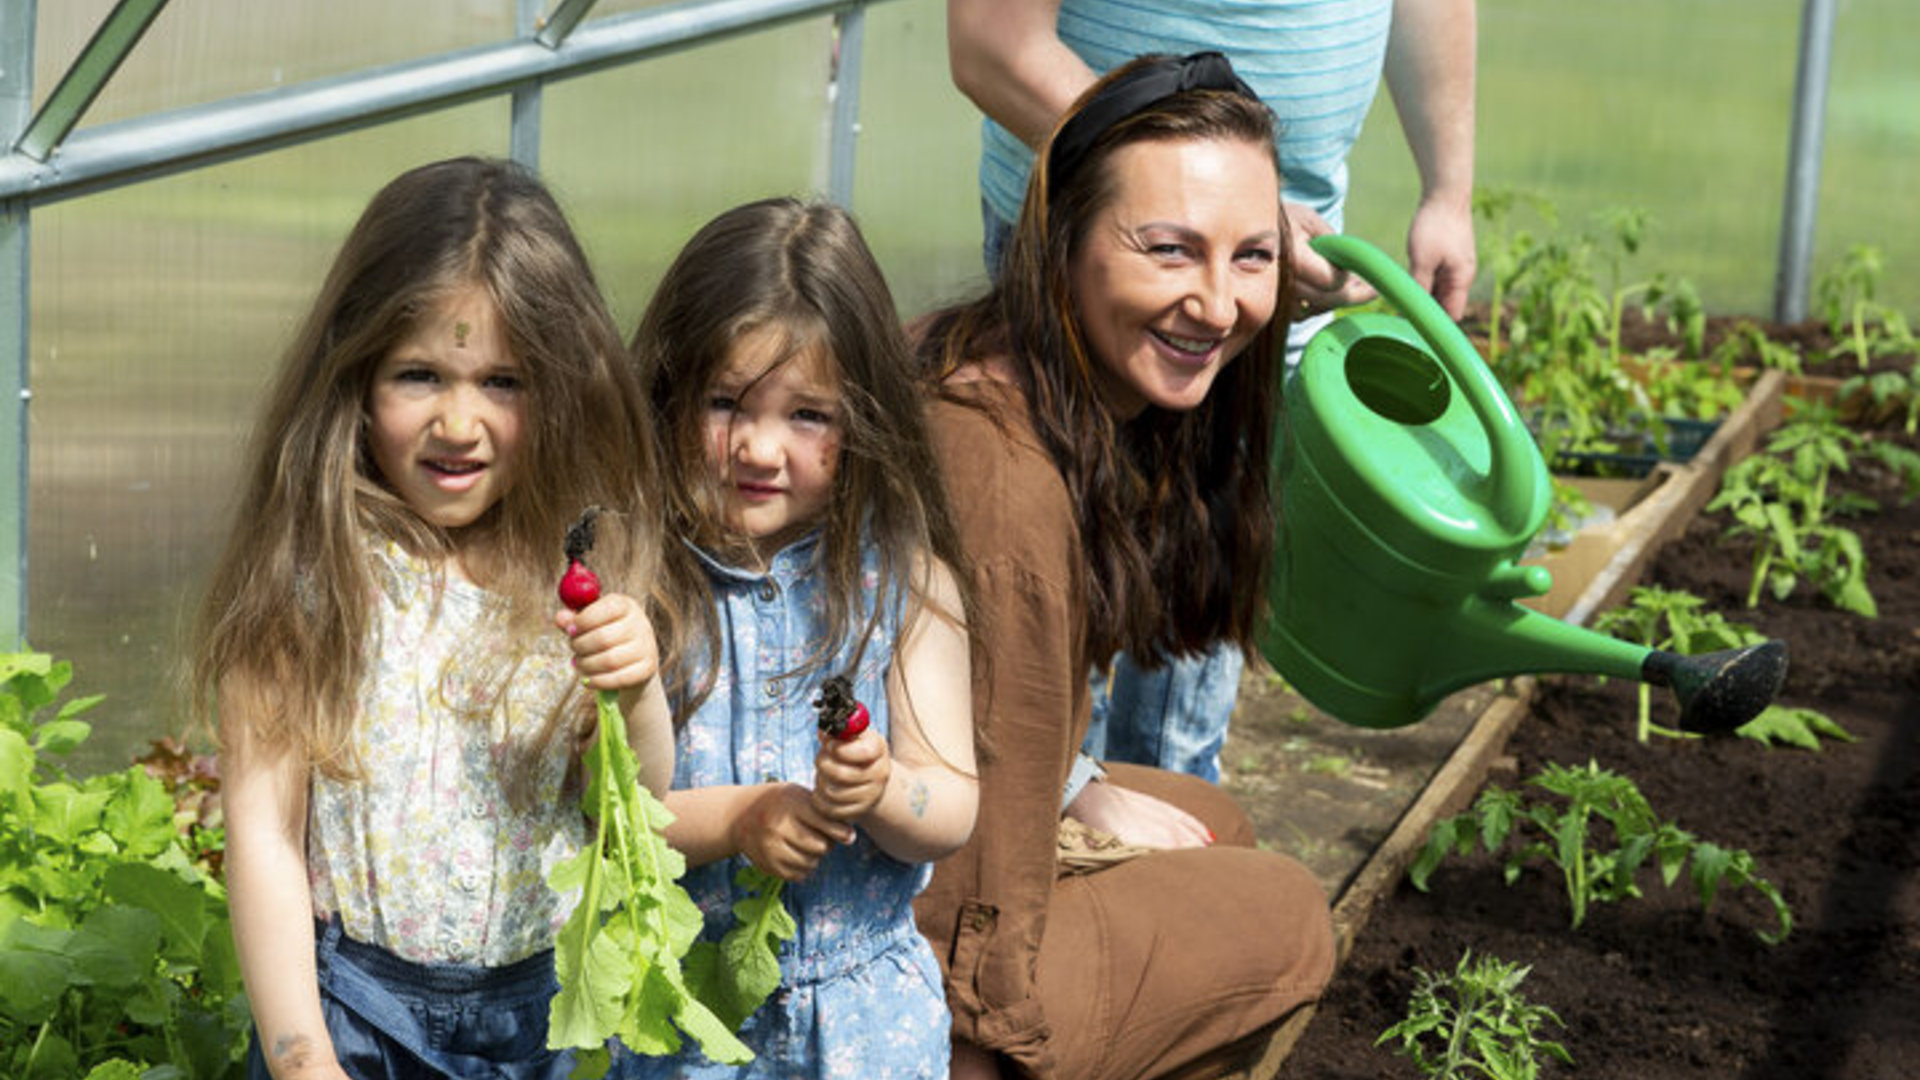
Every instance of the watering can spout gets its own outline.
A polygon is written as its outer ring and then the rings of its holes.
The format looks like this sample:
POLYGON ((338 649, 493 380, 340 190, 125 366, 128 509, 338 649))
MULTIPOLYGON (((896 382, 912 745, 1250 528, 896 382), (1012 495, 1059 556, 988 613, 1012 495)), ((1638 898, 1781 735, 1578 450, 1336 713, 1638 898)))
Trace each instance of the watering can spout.
POLYGON ((1549 672, 1596 674, 1669 686, 1681 701, 1683 730, 1728 731, 1755 717, 1778 691, 1786 670, 1786 647, 1778 641, 1704 656, 1684 657, 1599 634, 1525 608, 1518 601, 1547 592, 1550 573, 1518 562, 1545 521, 1552 490, 1545 462, 1504 391, 1458 327, 1406 273, 1380 251, 1352 237, 1322 236, 1311 243, 1333 263, 1362 275, 1406 316, 1368 312, 1343 316, 1312 337, 1284 391, 1285 423, 1276 461, 1281 509, 1260 648, 1269 663, 1313 704, 1342 721, 1369 727, 1399 727, 1421 719, 1449 693, 1488 679, 1549 672))
POLYGON ((1787 670, 1787 647, 1783 641, 1770 640, 1742 648, 1689 656, 1654 649, 1643 665, 1643 681, 1672 688, 1681 706, 1680 729, 1707 735, 1729 732, 1751 721, 1771 703, 1784 681, 1787 670))

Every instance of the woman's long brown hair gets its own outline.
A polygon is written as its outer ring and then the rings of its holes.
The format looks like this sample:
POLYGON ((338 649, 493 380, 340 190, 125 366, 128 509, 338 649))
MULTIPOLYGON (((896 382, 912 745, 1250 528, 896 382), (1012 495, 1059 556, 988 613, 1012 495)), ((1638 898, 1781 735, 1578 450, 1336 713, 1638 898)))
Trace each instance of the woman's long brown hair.
MULTIPOLYGON (((604 530, 594 563, 609 584, 647 602, 663 646, 677 639, 680 601, 657 573, 660 528, 658 452, 643 397, 585 255, 557 203, 533 174, 510 162, 461 157, 403 173, 375 195, 340 250, 303 325, 284 356, 255 430, 229 541, 214 574, 196 626, 190 689, 201 716, 211 715, 221 682, 235 675, 267 696, 239 717, 265 745, 291 747, 309 764, 336 778, 356 775, 350 747, 377 588, 368 563, 367 540, 390 540, 433 563, 459 552, 474 580, 505 601, 514 641, 555 632, 550 624, 566 526, 588 506, 603 506, 623 527, 604 530), (424 521, 384 484, 365 443, 366 400, 382 358, 441 300, 469 286, 483 290, 495 305, 523 374, 525 414, 517 484, 479 520, 454 534, 424 521)), ((484 660, 503 679, 518 657, 484 660)), ((544 747, 562 717, 558 708, 537 743, 544 747)))
MULTIPOLYGON (((1044 148, 1036 160, 1021 213, 994 288, 981 299, 934 315, 921 339, 921 355, 938 393, 954 370, 991 356, 1006 355, 1029 404, 1033 426, 1068 484, 1089 562, 1087 627, 1091 654, 1102 661, 1119 649, 1148 660, 1192 653, 1225 639, 1252 647, 1275 525, 1270 465, 1286 326, 1285 306, 1276 302, 1276 318, 1221 371, 1204 402, 1186 413, 1150 407, 1131 421, 1118 421, 1101 400, 1070 285, 1070 269, 1092 221, 1117 196, 1110 164, 1114 151, 1136 142, 1246 142, 1273 156, 1273 117, 1264 104, 1238 93, 1206 90, 1174 93, 1110 127, 1057 189, 1051 184, 1044 148)), ((1143 57, 1110 73, 1082 96, 1076 110, 1105 86, 1165 57, 1143 57)), ((1281 259, 1276 300, 1290 293, 1290 260, 1281 259)))

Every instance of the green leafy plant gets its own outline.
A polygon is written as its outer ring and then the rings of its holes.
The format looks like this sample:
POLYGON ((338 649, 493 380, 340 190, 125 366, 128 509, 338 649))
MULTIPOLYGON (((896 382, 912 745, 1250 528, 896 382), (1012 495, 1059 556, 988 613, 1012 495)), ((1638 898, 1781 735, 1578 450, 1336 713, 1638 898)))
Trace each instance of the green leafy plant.
POLYGON ((141 766, 83 779, 72 777, 59 761, 90 737, 91 725, 80 717, 102 701, 98 696, 71 698, 43 717, 72 680, 71 666, 38 652, 0 654, 0 1074, 25 1080, 83 1077, 223 1078, 240 1076, 251 1021, 233 948, 223 886, 204 867, 175 824, 176 803, 167 786, 141 766))
MULTIPOLYGON (((549 872, 549 885, 562 894, 578 889, 580 898, 556 938, 555 965, 559 987, 550 1005, 548 1047, 577 1050, 576 1076, 599 1077, 611 1067, 607 1041, 616 1036, 637 1053, 658 1056, 679 1051, 684 1031, 717 1063, 738 1064, 752 1060, 753 1054, 691 988, 682 964, 704 924, 699 908, 678 882, 687 869, 683 855, 666 844, 662 832, 674 817, 640 782, 637 760, 628 743, 617 691, 596 692, 597 734, 590 758, 591 777, 582 807, 599 828, 596 840, 549 872)), ((578 612, 600 597, 600 581, 582 560, 593 544, 594 510, 590 510, 567 532, 567 567, 558 589, 563 604, 578 612)))
POLYGON ((1514 226, 1514 211, 1523 204, 1531 206, 1539 217, 1552 226, 1558 213, 1552 203, 1542 198, 1503 188, 1476 188, 1472 196, 1473 213, 1488 225, 1481 233, 1480 262, 1489 269, 1491 288, 1488 321, 1489 340, 1487 362, 1498 369, 1502 352, 1502 329, 1509 297, 1517 281, 1522 280, 1537 257, 1535 241, 1532 233, 1514 226))
POLYGON ((1876 246, 1852 244, 1840 262, 1820 277, 1815 286, 1816 301, 1824 313, 1829 332, 1841 342, 1828 356, 1833 359, 1849 351, 1864 371, 1873 357, 1909 353, 1920 347, 1902 312, 1877 301, 1878 284, 1884 269, 1884 257, 1876 246))
POLYGON ((215 755, 199 752, 171 736, 150 741, 148 752, 135 759, 135 763, 163 785, 173 799, 175 824, 195 864, 216 880, 223 880, 226 833, 220 794, 221 784, 215 755))
POLYGON ((1564 546, 1578 530, 1579 526, 1594 515, 1594 504, 1581 489, 1558 476, 1549 476, 1552 494, 1542 535, 1563 537, 1567 540, 1549 540, 1549 546, 1564 546))
POLYGON ((1731 327, 1712 352, 1708 359, 1716 364, 1731 365, 1750 363, 1759 368, 1779 370, 1796 375, 1804 371, 1804 359, 1799 350, 1770 338, 1758 324, 1750 320, 1741 319, 1731 327))
POLYGON ((1858 738, 1824 713, 1802 707, 1770 705, 1753 720, 1735 731, 1737 735, 1770 745, 1786 745, 1817 752, 1822 751, 1822 738, 1844 742, 1856 742, 1858 738))
POLYGON ((1836 390, 1836 397, 1842 401, 1852 401, 1856 396, 1864 402, 1865 422, 1875 425, 1903 417, 1903 430, 1911 436, 1920 425, 1920 362, 1905 371, 1888 370, 1857 375, 1843 381, 1836 390))
MULTIPOLYGON (((1480 200, 1481 215, 1498 224, 1499 241, 1493 249, 1501 313, 1507 315, 1508 347, 1495 369, 1510 397, 1518 404, 1548 461, 1564 462, 1569 455, 1607 455, 1650 445, 1655 453, 1667 454, 1670 436, 1663 410, 1705 418, 1722 414, 1743 396, 1728 366, 1675 365, 1671 349, 1640 358, 1649 370, 1638 376, 1627 367, 1622 341, 1624 313, 1634 305, 1648 321, 1661 321, 1680 338, 1685 355, 1698 358, 1704 348, 1705 316, 1695 288, 1686 280, 1661 272, 1633 280, 1627 273, 1627 262, 1641 252, 1650 219, 1643 210, 1615 209, 1596 216, 1604 240, 1584 232, 1540 237, 1506 228, 1516 199, 1489 195, 1480 200)), ((1498 343, 1498 325, 1490 338, 1490 352, 1498 343)))
POLYGON ((1726 535, 1755 537, 1756 551, 1747 607, 1756 607, 1763 587, 1783 601, 1803 578, 1814 584, 1837 607, 1871 618, 1877 616, 1877 605, 1866 583, 1866 559, 1857 533, 1836 523, 1837 515, 1877 509, 1875 501, 1859 495, 1828 496, 1831 474, 1850 469, 1852 457, 1864 450, 1866 439, 1826 416, 1808 415, 1773 432, 1764 452, 1751 455, 1728 470, 1707 510, 1727 510, 1733 519, 1726 535))
POLYGON ((1874 438, 1867 446, 1867 457, 1893 473, 1902 485, 1902 506, 1920 496, 1920 454, 1896 443, 1874 438))
MULTIPOLYGON (((617 1036, 634 1053, 661 1057, 681 1050, 683 1034, 694 1038, 710 1061, 742 1065, 755 1057, 734 1032, 779 983, 777 946, 794 935, 794 924, 781 905, 779 881, 750 868, 741 877, 757 894, 734 907, 745 926, 729 933, 716 949, 697 945, 705 917, 679 882, 687 870, 684 856, 666 843, 663 832, 674 816, 640 781, 638 762, 630 747, 617 691, 601 690, 595 693, 597 734, 587 761, 591 776, 581 806, 599 830, 594 842, 548 872, 549 884, 562 895, 578 889, 579 900, 557 936, 554 963, 559 986, 549 1009, 548 1048, 576 1050, 575 1077, 603 1077, 611 1065, 607 1041, 617 1036)), ((560 600, 575 612, 591 605, 601 596, 601 581, 583 560, 593 547, 597 510, 590 508, 568 530, 563 548, 567 564, 557 590, 560 600)))
POLYGON ((1374 1045, 1398 1039, 1397 1053, 1410 1058, 1422 1075, 1440 1080, 1479 1076, 1495 1080, 1534 1080, 1545 1057, 1570 1065, 1574 1062, 1566 1047, 1539 1034, 1546 1025, 1566 1026, 1550 1008, 1528 1002, 1517 990, 1532 969, 1485 956, 1475 959, 1470 951, 1461 957, 1452 974, 1437 974, 1415 966, 1416 988, 1409 1002, 1407 1016, 1382 1033, 1374 1045))
POLYGON ((1661 414, 1707 420, 1727 415, 1744 402, 1745 392, 1733 373, 1731 363, 1723 359, 1679 361, 1669 349, 1650 350, 1642 356, 1641 381, 1654 405, 1661 414))
MULTIPOLYGON (((1764 636, 1751 626, 1727 620, 1722 614, 1706 609, 1704 600, 1686 591, 1639 585, 1631 590, 1627 604, 1603 612, 1595 619, 1594 628, 1624 640, 1685 655, 1738 648, 1764 641, 1764 636)), ((1737 729, 1735 734, 1769 745, 1782 744, 1820 751, 1822 737, 1850 742, 1856 737, 1826 715, 1810 709, 1770 705, 1753 720, 1737 729)), ((1653 724, 1651 686, 1643 681, 1638 688, 1636 737, 1643 744, 1654 734, 1677 738, 1694 738, 1698 735, 1653 724)))
MULTIPOLYGON (((1627 604, 1601 613, 1595 620, 1593 629, 1652 648, 1665 649, 1685 655, 1739 647, 1760 638, 1751 628, 1728 622, 1721 614, 1704 610, 1704 600, 1689 593, 1652 586, 1633 587, 1627 604)), ((1643 682, 1639 685, 1636 736, 1640 743, 1647 743, 1651 734, 1679 737, 1686 733, 1651 723, 1651 686, 1643 682)))
POLYGON ((1704 350, 1705 310, 1690 280, 1657 272, 1644 281, 1625 281, 1625 262, 1639 253, 1652 220, 1647 211, 1637 208, 1617 207, 1603 210, 1598 217, 1608 229, 1612 244, 1608 250, 1609 281, 1608 360, 1616 366, 1623 360, 1621 348, 1624 313, 1630 300, 1638 297, 1644 318, 1659 319, 1682 339, 1687 357, 1699 357, 1704 350))
POLYGON ((1638 873, 1651 862, 1669 888, 1691 862, 1691 877, 1704 909, 1709 909, 1722 885, 1754 888, 1772 904, 1778 920, 1777 930, 1757 932, 1770 945, 1784 940, 1793 927, 1790 909, 1776 887, 1757 875, 1751 854, 1701 840, 1670 822, 1661 822, 1631 779, 1589 763, 1582 768, 1551 763, 1530 780, 1528 794, 1489 785, 1466 812, 1437 822, 1408 872, 1413 885, 1425 892, 1430 875, 1449 854, 1467 855, 1477 843, 1490 853, 1500 852, 1512 839, 1518 844, 1505 860, 1503 877, 1511 885, 1530 863, 1541 859, 1561 870, 1571 909, 1571 924, 1578 929, 1591 905, 1641 896, 1638 873), (1528 798, 1535 790, 1551 798, 1528 798))

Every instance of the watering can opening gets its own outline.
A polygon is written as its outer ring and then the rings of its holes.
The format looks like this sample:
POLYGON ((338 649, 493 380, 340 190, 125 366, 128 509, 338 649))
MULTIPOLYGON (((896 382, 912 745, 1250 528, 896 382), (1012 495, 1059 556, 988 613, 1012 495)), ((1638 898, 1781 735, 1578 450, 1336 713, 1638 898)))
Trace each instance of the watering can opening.
POLYGON ((1430 424, 1445 414, 1453 396, 1452 382, 1433 354, 1411 343, 1389 336, 1367 336, 1354 341, 1348 349, 1344 371, 1349 388, 1360 403, 1387 420, 1412 427, 1430 424))

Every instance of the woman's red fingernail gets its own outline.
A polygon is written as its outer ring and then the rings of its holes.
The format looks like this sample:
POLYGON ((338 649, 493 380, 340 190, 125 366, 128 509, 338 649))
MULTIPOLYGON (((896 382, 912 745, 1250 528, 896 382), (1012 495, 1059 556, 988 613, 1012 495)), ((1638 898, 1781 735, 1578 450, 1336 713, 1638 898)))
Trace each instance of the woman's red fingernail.
POLYGON ((1217 838, 1214 832, 1210 829, 1206 831, 1207 844, 1211 845, 1216 842, 1217 838))

